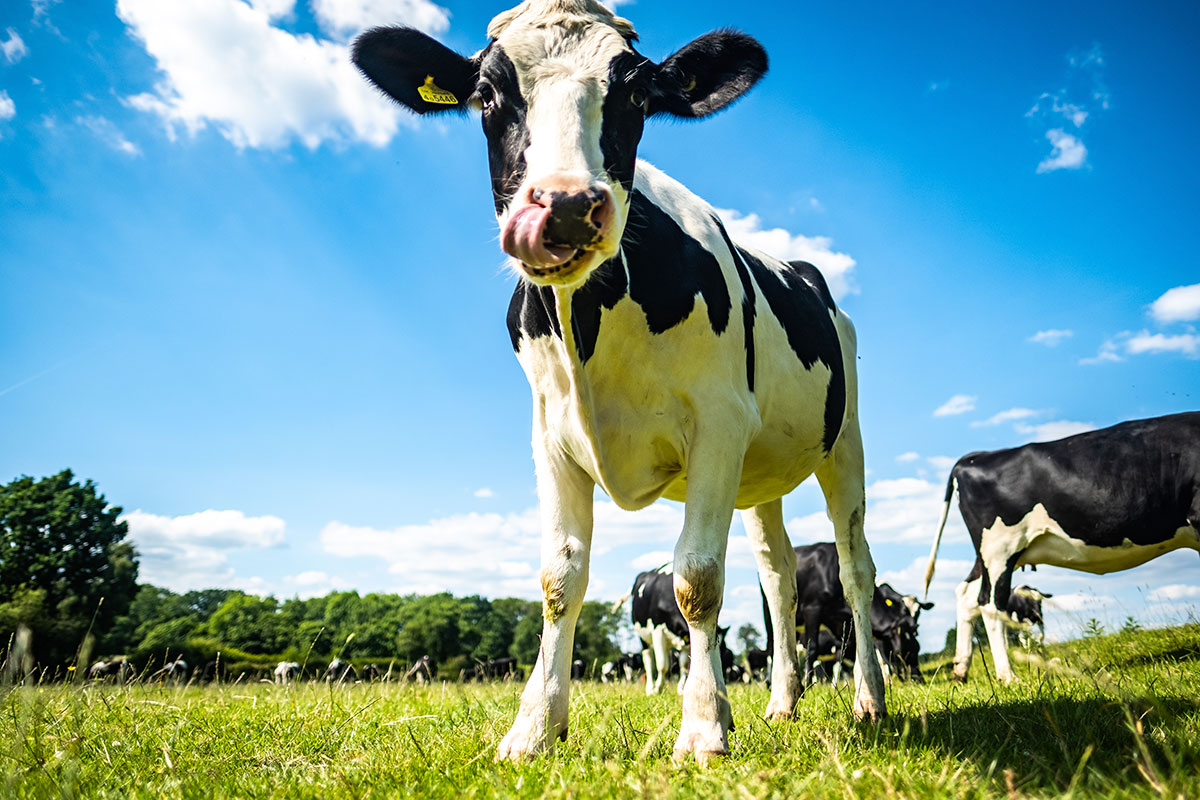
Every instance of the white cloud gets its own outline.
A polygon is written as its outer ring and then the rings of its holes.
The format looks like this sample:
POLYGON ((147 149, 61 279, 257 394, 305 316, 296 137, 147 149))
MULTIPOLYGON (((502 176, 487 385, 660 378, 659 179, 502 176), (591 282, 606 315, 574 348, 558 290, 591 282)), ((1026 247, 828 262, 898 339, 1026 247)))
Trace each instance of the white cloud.
POLYGON ((1177 584, 1169 584, 1158 588, 1151 591, 1147 599, 1154 602, 1169 601, 1175 601, 1185 599, 1200 598, 1200 586, 1195 585, 1177 584))
POLYGON ((845 253, 831 250, 832 238, 819 236, 811 237, 792 233, 782 228, 763 229, 761 217, 754 213, 743 215, 739 211, 724 209, 716 209, 733 240, 785 261, 802 260, 813 264, 821 271, 835 300, 840 300, 847 295, 858 293, 858 288, 853 284, 852 273, 857 261, 845 253))
POLYGON ((955 415, 959 415, 974 410, 977 397, 963 394, 958 394, 953 396, 947 401, 933 412, 933 416, 938 417, 955 415))
POLYGON ((1090 422, 1082 422, 1067 420, 1057 420, 1035 425, 1018 424, 1014 426, 1017 432, 1029 436, 1031 441, 1043 442, 1056 440, 1080 433, 1096 430, 1096 426, 1090 422))
POLYGON ((673 560, 673 551, 661 550, 648 552, 633 559, 629 562, 629 566, 640 571, 647 571, 656 569, 673 560))
POLYGON ((10 120, 16 116, 16 109, 15 104, 5 90, 0 90, 0 121, 10 120))
POLYGON ((1053 148, 1051 154, 1039 163, 1036 170, 1038 174, 1063 169, 1079 169, 1084 165, 1087 155, 1087 149, 1079 139, 1059 128, 1054 128, 1046 132, 1045 136, 1050 142, 1053 148))
POLYGON ((9 64, 14 64, 21 60, 28 53, 28 49, 21 37, 12 27, 5 29, 8 36, 7 40, 0 41, 0 50, 9 64))
POLYGON ((1055 347, 1064 340, 1073 336, 1073 331, 1068 329, 1050 329, 1036 332, 1033 336, 1029 337, 1028 342, 1043 344, 1049 347, 1055 347))
POLYGON ((971 423, 971 427, 979 427, 994 426, 1017 420, 1024 419, 1040 415, 1045 412, 1032 409, 1017 407, 1003 411, 997 413, 985 420, 975 421, 971 423))
POLYGON ((487 487, 483 487, 476 490, 473 494, 474 497, 484 499, 494 498, 495 494, 493 490, 487 487))
POLYGON ((363 30, 373 26, 401 23, 431 33, 444 32, 449 26, 450 11, 426 0, 311 0, 311 7, 322 30, 328 34, 346 41, 363 30))
POLYGON ((1200 335, 1191 333, 1168 335, 1160 333, 1152 334, 1148 331, 1143 331, 1129 338, 1125 344, 1127 352, 1132 355, 1147 353, 1177 353, 1192 358, 1200 358, 1200 335))
MULTIPOLYGON (((359 141, 382 147, 396 132, 401 115, 352 68, 346 44, 303 34, 294 34, 272 25, 272 16, 287 5, 279 2, 261 2, 252 6, 238 0, 117 0, 117 14, 156 61, 163 78, 152 91, 126 98, 131 107, 162 117, 172 138, 181 128, 193 134, 211 125, 238 148, 255 147, 278 148, 297 140, 311 149, 327 141, 359 141)), ((416 22, 396 17, 391 22, 416 22)))
POLYGON ((895 461, 899 463, 906 463, 918 460, 920 456, 916 451, 908 451, 896 457, 895 461))
POLYGON ((1125 361, 1123 355, 1130 356, 1149 354, 1174 353, 1192 359, 1200 358, 1200 334, 1192 332, 1174 334, 1152 333, 1146 329, 1136 333, 1125 331, 1104 342, 1096 356, 1079 360, 1081 364, 1094 364, 1125 361))
POLYGON ((141 151, 135 144, 131 143, 113 123, 105 117, 93 115, 84 117, 76 117, 75 122, 88 130, 96 136, 106 145, 119 152, 134 156, 140 155, 141 151))
POLYGON ((947 473, 954 465, 957 461, 957 458, 946 456, 931 456, 926 459, 929 464, 935 469, 943 473, 947 473))
POLYGON ((1200 283, 1196 284, 1181 286, 1170 289, 1153 302, 1150 307, 1151 314, 1156 321, 1163 324, 1200 319, 1200 283))
POLYGON ((128 524, 130 538, 141 555, 140 580, 178 590, 184 590, 233 585, 236 576, 228 563, 228 553, 240 550, 261 550, 279 545, 284 541, 285 522, 276 516, 247 517, 243 512, 235 510, 211 510, 174 517, 151 514, 139 509, 122 515, 121 520, 128 524))
POLYGON ((296 0, 248 0, 249 4, 255 9, 264 13, 272 20, 291 18, 294 12, 296 0))

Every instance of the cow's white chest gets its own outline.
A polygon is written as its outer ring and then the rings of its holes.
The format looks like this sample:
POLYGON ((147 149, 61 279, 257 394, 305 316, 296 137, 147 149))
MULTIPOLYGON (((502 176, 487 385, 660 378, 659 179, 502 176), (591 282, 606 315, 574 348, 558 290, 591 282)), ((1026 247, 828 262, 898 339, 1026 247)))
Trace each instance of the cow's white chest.
POLYGON ((1039 503, 1018 523, 1009 527, 999 519, 982 532, 980 553, 991 574, 999 575, 1008 559, 1017 552, 1024 550, 1016 566, 1044 564, 1097 574, 1105 574, 1130 569, 1174 550, 1184 548, 1200 549, 1200 537, 1192 526, 1183 526, 1172 537, 1150 545, 1138 545, 1127 539, 1117 547, 1100 547, 1071 536, 1049 514, 1043 504, 1039 503))

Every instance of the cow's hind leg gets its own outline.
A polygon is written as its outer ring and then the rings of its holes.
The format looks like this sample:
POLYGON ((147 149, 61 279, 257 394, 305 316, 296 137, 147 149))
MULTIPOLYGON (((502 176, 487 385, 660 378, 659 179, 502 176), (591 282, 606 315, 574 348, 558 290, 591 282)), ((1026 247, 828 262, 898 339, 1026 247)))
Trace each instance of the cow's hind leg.
POLYGON ((797 601, 795 552, 784 527, 781 498, 741 512, 750 539, 768 609, 773 641, 771 677, 771 695, 765 713, 766 718, 775 720, 791 718, 802 691, 797 660, 795 615, 797 601))
POLYGON ((957 619, 956 646, 953 673, 954 679, 961 682, 966 682, 973 653, 974 624, 980 613, 979 601, 980 587, 982 579, 982 566, 978 563, 975 571, 956 587, 956 613, 957 619))
POLYGON ((842 431, 830 454, 817 470, 816 474, 826 498, 829 515, 834 524, 840 569, 840 577, 847 602, 851 609, 855 632, 863 632, 855 637, 855 695, 853 711, 857 718, 876 720, 886 716, 884 683, 874 652, 873 639, 871 635, 870 608, 874 589, 875 570, 864 532, 865 498, 863 452, 857 421, 849 401, 847 405, 848 416, 842 431))
POLYGON ((573 641, 576 623, 586 590, 592 529, 592 497, 595 485, 582 469, 564 458, 552 458, 536 445, 535 449, 542 528, 541 580, 543 592, 543 631, 538 656, 521 698, 518 714, 510 730, 498 747, 495 759, 519 759, 549 748, 556 738, 565 738, 567 732, 573 641))

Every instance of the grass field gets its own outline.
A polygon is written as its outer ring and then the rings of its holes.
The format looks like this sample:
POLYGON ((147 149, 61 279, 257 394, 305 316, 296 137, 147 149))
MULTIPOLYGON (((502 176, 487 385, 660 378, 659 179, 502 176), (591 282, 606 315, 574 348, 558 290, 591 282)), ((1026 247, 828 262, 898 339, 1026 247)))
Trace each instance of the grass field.
POLYGON ((638 687, 580 683, 573 688, 571 733, 553 753, 523 765, 493 764, 491 754, 515 714, 519 685, 375 685, 60 686, 0 689, 0 795, 7 797, 518 797, 591 798, 730 797, 849 798, 1200 797, 1200 624, 1092 638, 1046 648, 1043 661, 1017 664, 1021 682, 1009 688, 990 681, 978 654, 969 685, 948 682, 946 664, 933 664, 934 678, 926 685, 894 684, 889 690, 890 720, 874 728, 851 722, 847 688, 814 687, 803 697, 795 722, 768 725, 759 717, 769 695, 765 686, 732 686, 736 730, 730 737, 732 755, 711 768, 673 767, 670 756, 680 712, 676 694, 647 699, 638 687))

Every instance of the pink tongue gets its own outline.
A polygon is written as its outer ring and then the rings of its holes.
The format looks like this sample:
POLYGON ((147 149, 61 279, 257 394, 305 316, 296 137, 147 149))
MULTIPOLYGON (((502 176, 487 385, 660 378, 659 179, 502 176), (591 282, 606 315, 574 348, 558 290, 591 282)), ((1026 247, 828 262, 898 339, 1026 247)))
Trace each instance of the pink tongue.
POLYGON ((503 251, 531 266, 538 267, 558 266, 572 258, 577 250, 568 246, 547 246, 544 242, 545 227, 550 214, 550 209, 539 205, 527 205, 514 213, 509 219, 502 233, 501 242, 503 251))

